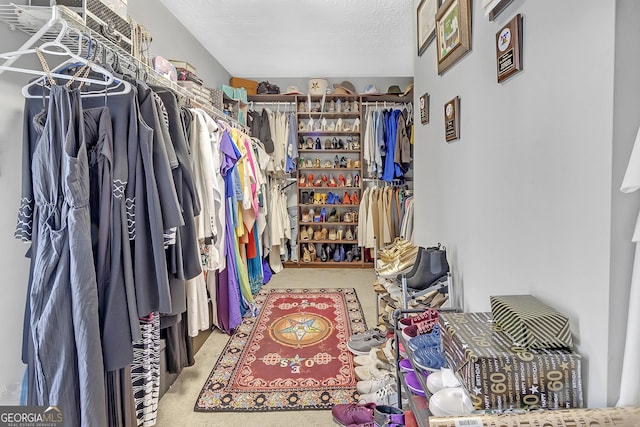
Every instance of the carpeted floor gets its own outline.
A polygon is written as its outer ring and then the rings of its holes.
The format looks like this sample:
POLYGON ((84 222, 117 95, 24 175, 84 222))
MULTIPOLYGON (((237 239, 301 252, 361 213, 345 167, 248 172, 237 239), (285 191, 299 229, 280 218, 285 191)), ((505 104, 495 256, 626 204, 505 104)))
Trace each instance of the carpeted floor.
MULTIPOLYGON (((178 425, 218 427, 235 426, 278 427, 287 426, 324 427, 334 424, 329 410, 291 411, 248 413, 244 412, 206 413, 193 411, 193 405, 210 373, 213 365, 223 350, 230 337, 217 331, 211 335, 196 356, 196 365, 184 370, 168 392, 162 398, 159 405, 158 426, 165 427, 178 425)), ((375 312, 376 298, 372 288, 374 277, 372 270, 344 269, 287 269, 273 277, 272 282, 265 288, 355 288, 368 325, 375 325, 375 312)))

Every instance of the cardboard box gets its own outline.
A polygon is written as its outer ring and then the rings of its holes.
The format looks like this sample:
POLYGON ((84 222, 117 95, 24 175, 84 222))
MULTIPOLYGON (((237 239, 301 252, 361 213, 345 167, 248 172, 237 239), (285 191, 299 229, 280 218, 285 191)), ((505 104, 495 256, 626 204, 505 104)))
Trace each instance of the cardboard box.
POLYGON ((584 427, 605 427, 622 426, 627 427, 640 425, 640 407, 625 407, 623 408, 581 409, 571 409, 552 411, 535 411, 523 413, 512 413, 477 415, 472 415, 461 417, 429 417, 429 427, 459 427, 463 425, 471 427, 542 427, 561 426, 584 427))
POLYGON ((514 343, 527 348, 537 349, 548 348, 566 348, 571 349, 573 346, 571 332, 568 318, 557 311, 531 295, 508 295, 504 296, 490 296, 491 309, 494 321, 501 326, 514 343))
POLYGON ((439 319, 445 358, 468 392, 476 409, 484 410, 535 409, 561 409, 578 408, 583 406, 581 371, 581 355, 566 349, 548 349, 532 350, 513 345, 510 340, 492 320, 491 313, 441 313, 439 319))
POLYGON ((257 90, 258 82, 256 81, 235 77, 230 77, 230 86, 237 88, 244 88, 248 95, 257 95, 257 90))

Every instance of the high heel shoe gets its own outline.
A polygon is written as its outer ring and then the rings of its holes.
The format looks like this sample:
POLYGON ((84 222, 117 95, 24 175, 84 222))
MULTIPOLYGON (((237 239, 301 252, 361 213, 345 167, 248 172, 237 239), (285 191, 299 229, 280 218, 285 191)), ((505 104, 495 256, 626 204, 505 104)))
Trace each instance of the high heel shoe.
POLYGON ((327 197, 327 204, 334 204, 334 196, 332 192, 328 192, 327 197))
POLYGON ((327 175, 323 174, 321 179, 322 179, 323 186, 327 186, 328 179, 327 175))
POLYGON ((328 218, 328 222, 338 222, 337 216, 337 212, 336 208, 332 208, 329 214, 328 218))
POLYGON ((327 126, 327 122, 326 118, 322 118, 321 123, 321 129, 322 131, 326 131, 327 126))
POLYGON ((313 190, 311 191, 310 191, 308 196, 307 203, 308 204, 312 204, 314 203, 315 193, 313 190))
POLYGON ((301 223, 302 222, 310 222, 309 209, 305 208, 302 211, 301 223))
POLYGON ((344 245, 340 245, 340 262, 345 261, 345 252, 344 245))
POLYGON ((345 239, 348 240, 354 240, 354 236, 352 231, 351 228, 352 227, 347 227, 345 234, 345 239))
POLYGON ((358 118, 357 117, 354 121, 353 126, 352 128, 353 132, 359 132, 360 130, 360 119, 358 118))
POLYGON ((344 229, 345 228, 341 227, 337 230, 337 240, 342 240, 343 238, 344 233, 344 229))
POLYGON ((314 240, 318 241, 321 240, 321 230, 319 229, 314 232, 313 239, 314 240))
POLYGON ((328 196, 328 194, 326 193, 322 193, 321 196, 321 204, 327 204, 328 196))
MULTIPOLYGON (((360 178, 359 174, 357 174, 354 176, 353 185, 355 187, 359 187, 360 185, 360 178)), ((354 168, 356 167, 354 164, 354 168)), ((356 166, 359 167, 359 166, 360 165, 356 166)))
POLYGON ((310 256, 310 260, 311 262, 315 262, 316 258, 316 252, 315 245, 310 243, 308 244, 308 248, 310 256))
POLYGON ((335 122, 331 121, 333 122, 330 122, 327 128, 327 131, 332 132, 336 131, 335 130, 335 122))
POLYGON ((333 229, 328 233, 328 239, 332 241, 338 240, 337 239, 337 235, 335 229, 331 228, 333 229))
POLYGON ((314 129, 313 130, 317 132, 321 130, 322 124, 322 122, 318 120, 319 121, 315 121, 314 125, 314 129))
POLYGON ((350 199, 352 205, 358 205, 360 204, 360 200, 357 192, 355 191, 354 191, 351 196, 350 199))
POLYGON ((301 187, 306 187, 306 177, 304 175, 300 175, 299 180, 298 186, 301 187))
POLYGON ((326 247, 327 249, 327 244, 323 244, 321 247, 320 254, 320 259, 322 262, 326 262, 328 259, 327 252, 326 247))
POLYGON ((340 160, 340 168, 346 168, 347 166, 347 162, 346 157, 342 156, 340 160))
POLYGON ((345 192, 343 200, 343 204, 351 204, 351 201, 349 196, 347 192, 345 192))
POLYGON ((336 127, 335 131, 338 132, 342 132, 343 130, 343 122, 341 118, 339 118, 336 123, 336 127))
POLYGON ((353 101, 352 106, 352 112, 356 113, 359 112, 359 105, 358 101, 353 101))
POLYGON ((343 131, 346 132, 351 132, 351 126, 349 122, 345 121, 343 124, 343 131))
POLYGON ((327 240, 328 236, 328 229, 325 227, 323 227, 321 231, 321 240, 327 240))
POLYGON ((342 111, 342 101, 339 99, 338 99, 335 104, 335 112, 337 113, 341 113, 342 111))
POLYGON ((308 173, 306 180, 307 179, 308 186, 313 186, 313 181, 314 175, 312 173, 308 173))
POLYGON ((326 184, 330 187, 337 187, 337 183, 336 183, 335 179, 331 173, 329 177, 328 184, 326 184))
MULTIPOLYGON (((315 168, 319 168, 321 167, 321 163, 320 158, 316 157, 315 160, 315 164, 314 162, 315 168)), ((318 139, 318 144, 319 142, 319 137, 318 139)))
POLYGON ((311 262, 311 257, 308 247, 304 246, 303 249, 303 262, 307 263, 311 262))
MULTIPOLYGON (((324 148, 326 150, 328 150, 332 148, 332 146, 331 139, 327 138, 325 141, 324 148)), ((332 167, 330 166, 324 166, 327 167, 332 167)))
POLYGON ((346 182, 344 176, 341 174, 339 174, 338 178, 339 186, 342 187, 346 186, 346 182))
POLYGON ((339 245, 337 245, 334 251, 333 260, 335 262, 340 262, 340 250, 338 246, 339 245))
MULTIPOLYGON (((318 138, 320 137, 316 138, 315 143, 315 149, 319 150, 322 149, 320 138, 318 138)), ((318 165, 317 167, 319 167, 318 165)))
POLYGON ((314 204, 318 205, 322 204, 322 197, 321 193, 316 193, 314 196, 314 204))
MULTIPOLYGON (((337 149, 338 147, 338 141, 336 137, 334 136, 332 139, 332 149, 337 149)), ((336 162, 336 166, 334 167, 338 167, 336 162)))
POLYGON ((351 174, 347 174, 345 184, 346 186, 351 187, 353 184, 353 178, 351 174))
POLYGON ((321 210, 320 215, 320 222, 326 222, 327 216, 326 208, 323 207, 321 210))
POLYGON ((300 131, 305 131, 305 130, 307 127, 306 123, 303 123, 305 122, 301 120, 299 124, 298 129, 300 131))
POLYGON ((328 112, 330 113, 334 113, 335 111, 335 101, 333 100, 332 99, 329 103, 328 108, 328 112))
POLYGON ((310 118, 307 124, 307 131, 311 132, 313 131, 314 121, 312 118, 310 118))

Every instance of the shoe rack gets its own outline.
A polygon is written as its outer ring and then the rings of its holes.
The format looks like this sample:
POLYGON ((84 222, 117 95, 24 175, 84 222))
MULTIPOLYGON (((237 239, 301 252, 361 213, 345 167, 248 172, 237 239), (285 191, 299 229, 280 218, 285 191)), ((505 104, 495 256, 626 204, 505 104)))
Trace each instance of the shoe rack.
POLYGON ((341 95, 311 96, 296 96, 299 158, 297 173, 298 199, 298 237, 299 263, 301 267, 360 267, 364 265, 363 252, 357 243, 358 209, 362 193, 362 149, 363 131, 362 98, 358 96, 341 95))

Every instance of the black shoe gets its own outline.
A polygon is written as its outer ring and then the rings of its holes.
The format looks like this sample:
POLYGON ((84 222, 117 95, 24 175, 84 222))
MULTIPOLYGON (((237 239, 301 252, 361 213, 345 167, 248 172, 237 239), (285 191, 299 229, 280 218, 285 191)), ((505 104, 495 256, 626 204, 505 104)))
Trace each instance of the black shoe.
POLYGON ((301 194, 301 204, 308 204, 309 202, 309 192, 305 191, 302 191, 301 194))
MULTIPOLYGON (((416 259, 411 270, 405 274, 404 275, 407 279, 414 276, 419 267, 422 252, 426 250, 426 249, 420 246, 419 248, 418 246, 418 251, 416 259)), ((398 274, 396 278, 397 281, 401 283, 403 274, 398 274)))
POLYGON ((446 248, 442 247, 442 249, 428 248, 423 251, 420 257, 420 261, 414 275, 406 280, 408 287, 415 290, 423 290, 428 288, 434 284, 446 278, 449 271, 449 265, 446 258, 446 248))
POLYGON ((320 258, 322 262, 326 262, 328 260, 327 249, 327 244, 323 244, 320 250, 320 258))

